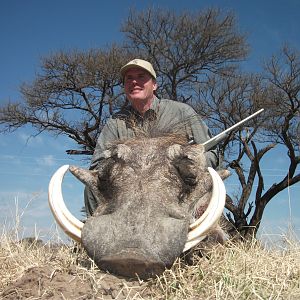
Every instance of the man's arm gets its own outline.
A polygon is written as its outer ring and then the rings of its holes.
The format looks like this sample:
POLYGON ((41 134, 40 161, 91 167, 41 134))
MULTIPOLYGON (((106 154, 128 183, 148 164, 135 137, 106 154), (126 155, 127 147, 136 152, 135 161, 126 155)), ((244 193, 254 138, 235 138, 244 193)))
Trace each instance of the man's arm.
MULTIPOLYGON (((186 118, 189 120, 191 128, 194 141, 197 144, 201 144, 210 139, 212 136, 208 128, 199 115, 196 113, 192 107, 188 106, 187 110, 186 111, 186 118)), ((215 169, 217 168, 219 164, 218 155, 216 147, 204 153, 207 160, 207 165, 215 169)))
POLYGON ((103 128, 98 138, 97 142, 91 161, 90 169, 97 169, 97 167, 100 161, 104 158, 103 153, 109 146, 112 142, 118 139, 118 135, 117 128, 116 120, 112 119, 111 118, 103 128))
MULTIPOLYGON (((104 157, 103 153, 108 147, 110 143, 118 139, 117 127, 116 120, 110 119, 104 127, 101 132, 98 138, 96 146, 91 161, 90 169, 97 169, 99 164, 104 157)), ((97 199, 93 194, 91 190, 86 186, 84 192, 84 197, 85 209, 87 217, 91 216, 95 210, 98 206, 101 199, 97 199)))

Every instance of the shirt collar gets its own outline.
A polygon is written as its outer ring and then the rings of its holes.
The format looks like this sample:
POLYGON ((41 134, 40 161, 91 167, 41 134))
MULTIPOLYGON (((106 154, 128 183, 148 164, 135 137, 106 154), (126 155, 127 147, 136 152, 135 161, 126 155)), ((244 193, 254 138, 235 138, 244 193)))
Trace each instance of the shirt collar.
MULTIPOLYGON (((149 112, 152 111, 156 113, 157 113, 158 109, 159 109, 159 105, 160 101, 155 95, 154 98, 148 111, 145 112, 145 115, 154 114, 149 112)), ((142 118, 142 116, 133 108, 131 104, 129 104, 128 109, 129 111, 135 115, 137 115, 142 118)))
POLYGON ((158 98, 155 96, 154 97, 154 98, 151 104, 150 109, 154 110, 156 113, 159 107, 159 102, 160 102, 158 98))

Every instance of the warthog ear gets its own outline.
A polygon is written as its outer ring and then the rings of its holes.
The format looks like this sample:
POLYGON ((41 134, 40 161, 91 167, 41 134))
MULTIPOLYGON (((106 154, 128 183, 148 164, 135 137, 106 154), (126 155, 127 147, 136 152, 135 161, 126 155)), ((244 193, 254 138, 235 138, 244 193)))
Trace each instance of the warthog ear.
POLYGON ((74 166, 70 166, 69 169, 72 174, 83 183, 88 186, 95 185, 97 184, 97 175, 98 171, 96 170, 92 171, 90 170, 84 169, 74 166))
POLYGON ((98 170, 90 170, 84 169, 74 166, 70 166, 69 169, 72 174, 84 184, 91 190, 95 197, 99 197, 101 196, 98 189, 98 170))

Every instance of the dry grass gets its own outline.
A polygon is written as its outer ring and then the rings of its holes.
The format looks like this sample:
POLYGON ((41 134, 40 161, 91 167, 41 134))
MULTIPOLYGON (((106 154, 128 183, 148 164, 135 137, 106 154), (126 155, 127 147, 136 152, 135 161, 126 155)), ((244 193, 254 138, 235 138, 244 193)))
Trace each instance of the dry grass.
POLYGON ((234 244, 229 243, 225 246, 214 249, 209 258, 197 259, 197 262, 192 266, 182 266, 179 262, 170 270, 165 272, 157 281, 156 285, 159 286, 164 293, 166 299, 277 299, 300 299, 300 246, 296 243, 288 243, 286 250, 267 250, 262 248, 258 242, 253 242, 234 244))
MULTIPOLYGON (((0 244, 0 299, 7 299, 223 299, 300 299, 300 243, 287 240, 283 243, 284 247, 266 250, 256 241, 237 244, 228 243, 213 250, 208 257, 204 258, 195 257, 195 264, 188 266, 178 259, 171 270, 166 270, 161 277, 144 282, 137 280, 126 280, 101 272, 85 255, 82 251, 76 252, 71 246, 45 244, 22 242, 16 242, 15 232, 3 232, 1 237, 0 244), (26 294, 22 289, 30 280, 19 282, 29 270, 40 270, 36 279, 31 279, 39 284, 38 292, 26 294), (70 285, 80 286, 81 294, 72 294, 67 291, 75 288, 70 285), (42 281, 42 276, 49 281, 42 281)), ((34 289, 34 281, 31 288, 34 289)))

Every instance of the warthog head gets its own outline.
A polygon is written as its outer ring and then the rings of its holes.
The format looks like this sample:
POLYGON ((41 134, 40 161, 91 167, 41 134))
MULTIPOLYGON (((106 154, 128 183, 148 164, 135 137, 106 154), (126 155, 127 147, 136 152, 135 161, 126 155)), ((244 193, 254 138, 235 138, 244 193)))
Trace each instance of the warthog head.
POLYGON ((99 169, 91 171, 75 167, 65 166, 58 170, 51 180, 49 190, 49 200, 51 208, 57 221, 68 235, 82 243, 88 254, 95 262, 101 268, 123 276, 133 276, 138 275, 143 278, 162 273, 165 268, 171 266, 176 258, 183 252, 194 246, 206 237, 210 231, 218 226, 218 220, 223 210, 225 202, 225 190, 222 179, 228 176, 227 170, 218 172, 206 167, 206 162, 203 145, 190 145, 184 140, 174 136, 152 138, 139 138, 117 143, 104 153, 106 158, 99 165, 99 169), (91 190, 95 197, 99 199, 100 204, 92 216, 88 218, 84 224, 72 216, 65 206, 61 193, 61 184, 63 176, 68 169, 91 190))

